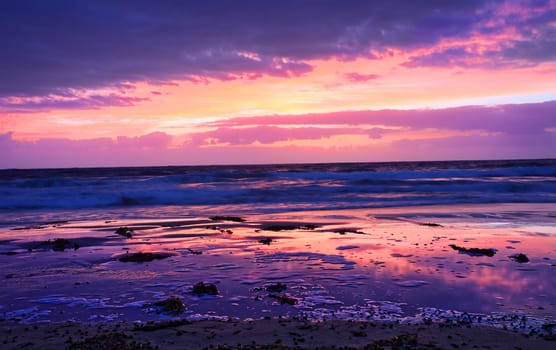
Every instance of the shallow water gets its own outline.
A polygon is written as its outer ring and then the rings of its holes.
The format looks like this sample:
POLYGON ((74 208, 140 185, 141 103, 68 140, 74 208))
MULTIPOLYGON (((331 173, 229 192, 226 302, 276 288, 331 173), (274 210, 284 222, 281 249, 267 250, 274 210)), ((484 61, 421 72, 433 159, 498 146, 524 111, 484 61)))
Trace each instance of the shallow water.
POLYGON ((41 212, 36 212, 33 226, 6 225, 0 229, 0 316, 23 322, 77 320, 95 321, 165 319, 182 316, 194 319, 215 317, 252 318, 285 316, 398 319, 422 314, 427 310, 451 310, 489 315, 521 315, 545 321, 556 320, 556 224, 556 208, 554 204, 497 204, 284 212, 242 214, 246 222, 214 221, 208 218, 213 215, 234 215, 233 206, 194 209, 177 207, 129 208, 110 211, 91 209, 74 212, 67 222, 36 222, 41 212), (177 316, 161 313, 151 304, 171 296, 180 297, 187 306, 185 312, 177 316), (136 252, 161 252, 173 254, 169 258, 140 263, 118 261, 123 254, 136 252), (216 284, 220 294, 199 296, 191 290, 200 281, 216 284), (493 248, 494 256, 477 256, 452 249, 451 244, 467 248, 493 248), (63 251, 55 251, 44 241, 65 238, 72 244, 63 251), (131 239, 114 233, 121 226, 133 230, 131 239), (515 262, 509 256, 523 253, 531 260, 526 263, 515 262), (294 226, 280 231, 268 229, 278 225, 294 226), (286 285, 278 291, 268 291, 267 286, 286 285), (284 295, 294 304, 279 302, 284 295))

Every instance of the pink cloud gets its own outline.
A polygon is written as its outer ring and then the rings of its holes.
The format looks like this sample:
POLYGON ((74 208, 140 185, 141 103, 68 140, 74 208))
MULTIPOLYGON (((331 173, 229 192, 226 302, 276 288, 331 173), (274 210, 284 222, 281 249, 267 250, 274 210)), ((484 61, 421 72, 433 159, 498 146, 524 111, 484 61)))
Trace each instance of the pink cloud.
POLYGON ((351 82, 356 82, 354 83, 362 82, 366 82, 371 80, 375 80, 381 77, 380 75, 374 74, 362 74, 355 72, 351 72, 349 73, 345 73, 344 76, 345 79, 351 82))
POLYGON ((281 141, 296 140, 313 140, 343 134, 359 134, 364 132, 362 130, 354 128, 330 128, 308 127, 286 127, 266 126, 262 126, 235 128, 218 128, 212 131, 193 134, 193 143, 197 145, 223 143, 234 145, 248 145, 257 142, 264 144, 270 144, 281 141))
POLYGON ((306 162, 476 159, 509 158, 553 158, 556 153, 556 101, 545 103, 488 107, 464 107, 439 110, 342 112, 296 116, 275 116, 231 119, 213 123, 214 130, 180 136, 193 140, 177 148, 173 146, 173 136, 163 132, 157 132, 135 137, 102 138, 79 140, 44 138, 34 142, 16 140, 11 132, 0 134, 0 168, 29 167, 115 166, 273 163, 306 162), (349 143, 353 138, 358 143, 349 143))
POLYGON ((535 133, 542 133, 545 129, 556 127, 556 100, 542 103, 489 106, 473 106, 438 109, 400 110, 356 111, 332 112, 333 113, 280 116, 243 117, 217 121, 209 125, 216 127, 232 127, 244 125, 278 125, 282 126, 293 125, 340 125, 351 126, 376 125, 406 128, 414 130, 420 130, 433 128, 438 129, 467 131, 472 130, 483 130, 487 132, 501 132, 514 134, 535 133))

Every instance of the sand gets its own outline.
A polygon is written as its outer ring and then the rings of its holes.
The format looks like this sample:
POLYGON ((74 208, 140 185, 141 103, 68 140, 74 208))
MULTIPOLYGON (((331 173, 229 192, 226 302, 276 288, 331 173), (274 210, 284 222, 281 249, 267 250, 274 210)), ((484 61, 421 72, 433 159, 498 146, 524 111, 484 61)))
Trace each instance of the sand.
POLYGON ((168 322, 153 323, 137 326, 129 323, 101 324, 72 323, 23 325, 4 322, 0 323, 0 343, 2 349, 185 349, 331 349, 508 349, 553 349, 556 345, 553 337, 529 336, 491 327, 449 326, 438 324, 403 325, 394 323, 337 321, 313 322, 298 320, 288 320, 270 319, 244 322, 227 321, 168 322))
POLYGON ((498 205, 494 206, 457 206, 311 211, 265 214, 225 211, 166 216, 126 209, 125 218, 119 213, 87 212, 87 216, 29 226, 1 227, 0 256, 0 349, 139 349, 266 348, 435 348, 542 349, 555 348, 556 280, 556 236, 551 205, 498 205), (170 299, 180 306, 176 313, 158 306, 170 299), (198 291, 201 282, 211 293, 198 291))

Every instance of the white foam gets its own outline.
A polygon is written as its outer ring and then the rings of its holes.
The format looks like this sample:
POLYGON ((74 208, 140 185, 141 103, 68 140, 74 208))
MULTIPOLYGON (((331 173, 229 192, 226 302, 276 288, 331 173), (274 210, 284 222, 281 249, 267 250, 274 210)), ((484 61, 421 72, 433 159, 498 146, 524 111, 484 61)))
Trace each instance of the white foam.
POLYGON ((406 287, 410 288, 411 287, 418 287, 430 284, 430 282, 419 280, 409 280, 405 281, 395 282, 395 284, 402 287, 406 287))

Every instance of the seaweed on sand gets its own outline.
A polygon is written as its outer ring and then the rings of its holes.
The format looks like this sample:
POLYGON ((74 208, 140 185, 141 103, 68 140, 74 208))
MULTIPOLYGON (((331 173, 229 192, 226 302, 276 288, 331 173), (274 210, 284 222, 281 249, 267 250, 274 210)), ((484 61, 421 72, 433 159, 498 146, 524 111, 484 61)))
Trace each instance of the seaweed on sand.
POLYGON ((265 245, 270 245, 270 244, 273 240, 270 238, 265 238, 258 241, 258 242, 265 245))
POLYGON ((453 249, 460 252, 461 253, 467 254, 473 256, 486 256, 491 257, 495 255, 497 251, 491 248, 467 248, 455 245, 456 244, 450 244, 449 246, 453 249))
POLYGON ((314 224, 304 224, 300 225, 290 224, 274 224, 267 226, 263 227, 263 230, 269 231, 273 231, 278 232, 276 231, 305 230, 313 230, 320 227, 314 224))
POLYGON ((356 229, 348 228, 338 228, 340 229, 336 229, 332 232, 338 233, 342 235, 344 235, 347 233, 361 234, 365 234, 365 233, 356 229))
POLYGON ((63 251, 66 249, 72 248, 75 250, 79 249, 80 246, 78 244, 74 243, 73 244, 68 240, 62 238, 58 238, 51 242, 49 241, 47 242, 52 244, 52 249, 55 251, 63 251))
POLYGON ((206 295, 204 294, 213 295, 217 295, 219 292, 215 284, 206 284, 202 281, 193 286, 193 292, 200 296, 201 295, 206 295))
POLYGON ((269 297, 276 299, 281 303, 279 304, 286 304, 293 305, 297 304, 299 300, 298 299, 287 295, 269 294, 269 297))
POLYGON ((510 258, 515 261, 519 263, 525 263, 529 262, 529 258, 524 254, 520 253, 519 254, 511 255, 510 258))
POLYGON ((155 260, 159 260, 167 258, 173 256, 173 254, 160 252, 147 252, 145 253, 141 252, 136 253, 132 253, 121 256, 118 260, 122 262, 149 262, 155 260))
POLYGON ((149 343, 144 343, 133 340, 132 337, 122 332, 113 332, 106 334, 101 334, 91 337, 79 342, 75 342, 70 338, 68 341, 69 344, 68 349, 75 350, 85 350, 108 349, 133 350, 152 350, 157 349, 149 343))
POLYGON ((282 291, 287 289, 287 285, 282 283, 278 283, 276 284, 272 284, 267 286, 266 289, 268 292, 277 293, 282 292, 282 291))
POLYGON ((153 303, 154 306, 158 308, 158 311, 164 313, 172 315, 179 315, 185 310, 186 306, 179 297, 170 297, 169 298, 153 303))
POLYGON ((123 226, 125 227, 120 227, 114 232, 117 234, 123 236, 127 238, 132 238, 133 230, 128 228, 128 227, 123 226))
POLYGON ((241 222, 245 222, 245 219, 235 216, 213 216, 209 218, 213 221, 224 221, 241 222))
POLYGON ((424 223, 420 223, 418 224, 422 226, 435 227, 444 227, 440 224, 429 222, 422 222, 424 223))

